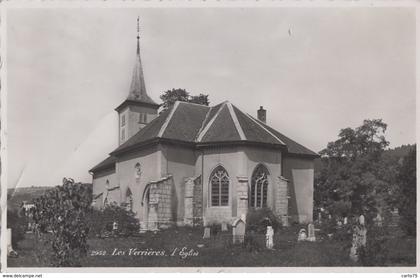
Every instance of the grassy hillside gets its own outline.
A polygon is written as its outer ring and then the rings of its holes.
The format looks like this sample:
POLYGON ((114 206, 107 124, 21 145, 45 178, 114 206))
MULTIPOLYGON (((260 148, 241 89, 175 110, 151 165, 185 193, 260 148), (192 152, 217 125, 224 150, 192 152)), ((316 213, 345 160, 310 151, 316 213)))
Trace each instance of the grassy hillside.
POLYGON ((23 187, 15 189, 8 189, 8 199, 7 201, 8 209, 15 210, 17 210, 20 206, 23 201, 29 202, 29 203, 34 199, 41 196, 48 190, 54 188, 54 187, 45 186, 41 187, 37 187, 31 186, 33 187, 23 187))

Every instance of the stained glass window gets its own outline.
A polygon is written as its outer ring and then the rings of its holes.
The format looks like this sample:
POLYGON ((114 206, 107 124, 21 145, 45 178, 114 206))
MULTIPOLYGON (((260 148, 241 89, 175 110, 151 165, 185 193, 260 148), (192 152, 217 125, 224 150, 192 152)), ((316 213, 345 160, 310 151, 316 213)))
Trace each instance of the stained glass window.
POLYGON ((258 165, 254 171, 252 177, 251 183, 250 202, 250 206, 253 207, 257 208, 266 207, 267 205, 268 178, 268 172, 266 168, 262 165, 258 165))
POLYGON ((210 177, 211 191, 211 205, 214 206, 228 206, 229 202, 229 177, 227 172, 222 166, 218 166, 212 173, 210 177))

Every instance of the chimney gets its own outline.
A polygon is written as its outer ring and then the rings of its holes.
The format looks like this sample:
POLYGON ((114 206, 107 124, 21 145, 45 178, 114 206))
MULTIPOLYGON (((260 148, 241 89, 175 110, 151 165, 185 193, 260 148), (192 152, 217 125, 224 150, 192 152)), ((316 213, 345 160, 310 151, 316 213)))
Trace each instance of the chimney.
POLYGON ((260 122, 266 123, 266 110, 262 107, 264 106, 260 106, 260 108, 257 112, 257 116, 258 120, 262 121, 260 122))

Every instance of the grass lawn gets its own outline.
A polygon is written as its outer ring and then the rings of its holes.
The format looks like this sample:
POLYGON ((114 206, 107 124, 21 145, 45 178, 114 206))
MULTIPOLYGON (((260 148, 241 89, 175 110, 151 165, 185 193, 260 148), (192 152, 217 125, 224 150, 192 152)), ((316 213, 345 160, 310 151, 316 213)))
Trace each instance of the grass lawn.
MULTIPOLYGON (((326 266, 361 266, 349 260, 349 250, 345 242, 334 240, 319 240, 315 242, 297 242, 296 230, 292 229, 285 229, 275 234, 275 245, 274 250, 260 249, 259 251, 250 249, 240 245, 232 245, 229 232, 222 233, 210 239, 202 240, 203 230, 199 229, 178 228, 163 231, 156 234, 150 233, 143 234, 137 237, 96 239, 89 239, 89 254, 82 262, 82 266, 91 267, 262 267, 266 266, 275 267, 292 267, 303 266, 307 267, 326 266)), ((415 266, 416 238, 398 238, 389 240, 387 266, 415 266)), ((45 266, 38 260, 34 250, 35 243, 33 234, 26 234, 26 238, 18 244, 19 258, 8 258, 8 267, 38 267, 45 266)), ((259 244, 264 245, 264 236, 262 235, 257 237, 259 244)))

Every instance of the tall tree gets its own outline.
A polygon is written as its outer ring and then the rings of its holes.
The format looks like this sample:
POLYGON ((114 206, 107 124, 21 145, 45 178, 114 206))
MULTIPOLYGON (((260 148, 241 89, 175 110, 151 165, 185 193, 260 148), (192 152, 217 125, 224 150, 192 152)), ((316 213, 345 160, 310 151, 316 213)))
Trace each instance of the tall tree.
POLYGON ((336 141, 328 143, 327 148, 321 151, 321 169, 316 176, 315 187, 315 202, 316 206, 326 208, 334 214, 341 216, 363 213, 373 216, 377 211, 379 205, 384 203, 383 199, 388 195, 388 189, 390 185, 386 179, 381 175, 387 170, 381 162, 381 157, 385 149, 389 144, 384 135, 387 125, 379 119, 365 120, 362 125, 354 129, 350 128, 346 128, 341 130, 336 141))
POLYGON ((160 97, 163 102, 163 110, 165 110, 169 108, 177 101, 181 101, 195 103, 204 105, 208 106, 209 104, 208 95, 201 94, 197 95, 192 95, 184 89, 170 89, 172 90, 168 90, 160 96, 160 97))
POLYGON ((402 227, 406 230, 407 234, 416 236, 416 169, 416 145, 409 154, 403 159, 401 167, 398 174, 398 179, 400 182, 400 188, 401 192, 399 208, 401 217, 402 227))

